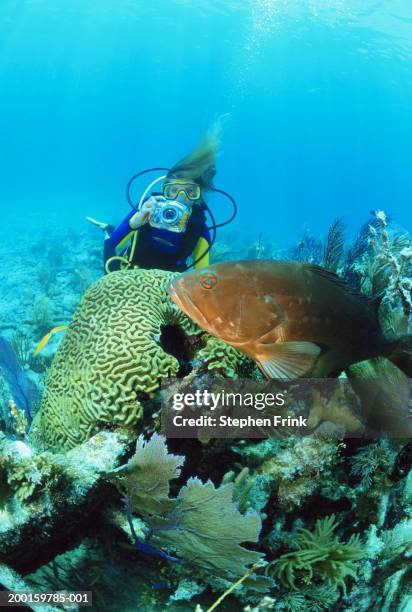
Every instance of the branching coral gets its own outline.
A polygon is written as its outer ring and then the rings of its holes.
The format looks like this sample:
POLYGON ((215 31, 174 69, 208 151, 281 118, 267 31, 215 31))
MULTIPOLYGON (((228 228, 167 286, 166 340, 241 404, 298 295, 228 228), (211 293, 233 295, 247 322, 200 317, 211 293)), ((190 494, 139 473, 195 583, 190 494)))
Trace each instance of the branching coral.
POLYGON ((375 443, 372 443, 359 450, 352 462, 352 474, 361 478, 360 486, 363 490, 367 490, 374 484, 379 490, 386 489, 388 485, 388 476, 393 468, 395 456, 394 450, 390 446, 388 440, 382 439, 375 443))
POLYGON ((23 442, 19 441, 16 441, 7 443, 0 454, 0 469, 3 474, 4 484, 8 485, 4 493, 6 497, 13 497, 21 503, 26 503, 52 489, 60 482, 61 488, 64 488, 63 484, 62 468, 51 453, 45 452, 39 454, 33 453, 29 446, 23 442))
POLYGON ((374 215, 372 218, 362 225, 355 239, 352 244, 350 244, 347 250, 344 265, 342 271, 342 275, 348 282, 352 286, 360 291, 362 283, 364 279, 364 271, 360 264, 363 258, 372 263, 369 257, 371 230, 371 226, 377 230, 379 226, 379 223, 374 215))
POLYGON ((373 521, 379 526, 383 526, 388 506, 388 497, 393 486, 393 483, 390 477, 393 471, 396 454, 390 444, 386 439, 382 439, 377 442, 371 443, 359 450, 352 460, 351 473, 360 481, 357 490, 358 492, 354 501, 357 511, 358 517, 369 522, 373 521))
POLYGON ((239 510, 244 514, 251 506, 249 495, 254 485, 254 481, 250 474, 249 468, 245 467, 237 475, 232 471, 226 473, 222 480, 222 485, 233 482, 234 486, 233 493, 233 500, 238 504, 239 510))
POLYGON ((12 418, 12 426, 14 431, 20 436, 25 436, 27 429, 28 425, 26 415, 24 410, 19 410, 14 401, 10 399, 9 406, 10 414, 12 418))
POLYGON ((30 364, 31 359, 33 350, 31 342, 29 336, 18 330, 13 334, 11 340, 11 344, 21 366, 25 366, 30 364))
POLYGON ((388 227, 388 219, 383 211, 377 211, 366 231, 366 225, 362 230, 358 245, 352 248, 350 265, 345 268, 345 275, 350 281, 355 283, 362 292, 374 298, 379 298, 383 301, 380 313, 384 329, 393 333, 407 333, 409 320, 412 309, 412 264, 412 247, 409 236, 402 234, 390 234, 388 227))
POLYGON ((391 272, 390 279, 390 283, 386 291, 387 298, 393 303, 400 299, 405 317, 408 319, 412 311, 412 279, 406 276, 406 271, 407 265, 412 261, 412 248, 410 245, 406 246, 395 256, 390 241, 387 228, 387 219, 384 211, 379 211, 375 214, 380 225, 380 243, 379 245, 376 229, 371 225, 372 245, 373 243, 379 262, 383 266, 389 266, 391 272))
POLYGON ((53 302, 45 295, 40 295, 36 297, 31 310, 31 319, 36 332, 41 335, 47 333, 52 328, 54 323, 53 314, 53 302))
POLYGON ((38 354, 34 352, 35 347, 30 336, 18 329, 13 335, 11 339, 11 344, 18 360, 21 366, 25 368, 28 368, 35 372, 43 372, 47 369, 50 358, 46 357, 42 354, 38 354))
POLYGON ((61 480, 61 471, 55 463, 51 454, 45 453, 37 457, 29 458, 19 462, 10 461, 8 466, 9 470, 8 484, 15 493, 17 499, 23 502, 31 501, 35 496, 44 492, 44 486, 50 488, 59 480, 61 480))
POLYGON ((243 612, 263 612, 267 610, 273 610, 276 612, 321 612, 325 610, 331 610, 339 597, 339 593, 336 588, 332 588, 327 585, 312 585, 296 589, 291 589, 286 592, 282 593, 282 596, 275 599, 270 597, 264 597, 256 607, 247 606, 243 612))
POLYGON ((308 436, 304 438, 291 438, 280 442, 277 452, 260 466, 259 471, 264 474, 273 478, 277 491, 277 499, 282 509, 292 511, 295 507, 300 506, 307 497, 315 493, 319 488, 332 479, 332 470, 338 462, 340 447, 338 442, 334 440, 325 440, 312 436, 308 436))
POLYGON ((302 238, 291 251, 290 254, 291 259, 304 262, 318 264, 322 263, 324 248, 323 241, 311 235, 307 226, 305 226, 302 238))
POLYGON ((383 554, 386 558, 390 559, 399 555, 407 555, 410 559, 412 556, 412 520, 404 520, 397 524, 394 528, 385 532, 383 539, 384 541, 383 554))
POLYGON ((346 594, 345 580, 347 576, 356 577, 356 561, 361 559, 364 555, 359 535, 352 535, 347 543, 342 542, 333 534, 336 528, 335 515, 316 520, 314 532, 302 528, 300 529, 293 543, 298 550, 283 555, 267 566, 267 572, 277 577, 285 587, 298 588, 299 584, 319 581, 326 583, 335 588, 341 587, 346 594))

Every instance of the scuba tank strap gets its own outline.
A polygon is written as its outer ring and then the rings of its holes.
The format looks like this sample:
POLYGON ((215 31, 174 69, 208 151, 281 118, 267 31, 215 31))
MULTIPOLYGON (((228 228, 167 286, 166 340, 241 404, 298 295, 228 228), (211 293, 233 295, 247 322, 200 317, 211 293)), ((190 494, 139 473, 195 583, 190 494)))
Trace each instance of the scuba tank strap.
POLYGON ((119 269, 123 270, 126 269, 130 269, 131 265, 129 259, 125 257, 116 255, 108 259, 106 263, 105 264, 105 272, 108 274, 118 270, 111 269, 111 267, 114 262, 118 262, 119 264, 119 269))
POLYGON ((118 269, 122 270, 126 270, 140 267, 134 263, 138 234, 138 230, 135 230, 129 234, 129 239, 131 236, 131 245, 120 255, 115 255, 107 260, 105 266, 105 272, 110 273, 115 271, 118 269), (120 268, 111 269, 113 262, 117 262, 120 268))

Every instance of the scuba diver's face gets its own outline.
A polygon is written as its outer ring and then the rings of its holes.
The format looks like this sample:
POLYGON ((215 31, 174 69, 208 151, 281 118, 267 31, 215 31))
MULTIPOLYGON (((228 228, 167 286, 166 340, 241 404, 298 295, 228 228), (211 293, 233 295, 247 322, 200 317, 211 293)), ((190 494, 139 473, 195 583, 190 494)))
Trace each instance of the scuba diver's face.
POLYGON ((201 190, 199 184, 189 181, 167 181, 163 187, 163 194, 166 199, 177 201, 190 207, 201 199, 201 190))

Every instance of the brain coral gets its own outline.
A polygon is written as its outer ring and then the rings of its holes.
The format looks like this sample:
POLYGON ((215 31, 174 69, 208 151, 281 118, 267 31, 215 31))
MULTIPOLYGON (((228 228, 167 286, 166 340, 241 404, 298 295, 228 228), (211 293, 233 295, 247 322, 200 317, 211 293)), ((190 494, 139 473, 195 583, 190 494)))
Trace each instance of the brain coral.
POLYGON ((212 336, 206 336, 206 341, 204 346, 199 352, 197 356, 201 365, 205 365, 207 369, 228 378, 234 378, 238 376, 250 377, 257 368, 253 362, 241 352, 217 338, 212 336))
POLYGON ((116 272, 103 277, 86 292, 58 350, 46 378, 46 385, 41 407, 32 425, 33 437, 41 438, 48 448, 55 450, 69 449, 86 440, 106 425, 131 427, 137 423, 141 417, 139 394, 157 390, 161 379, 177 373, 179 366, 177 359, 164 351, 159 341, 162 325, 178 325, 189 334, 198 333, 198 329, 172 302, 166 294, 165 287, 173 277, 173 273, 156 270, 133 270, 116 272))

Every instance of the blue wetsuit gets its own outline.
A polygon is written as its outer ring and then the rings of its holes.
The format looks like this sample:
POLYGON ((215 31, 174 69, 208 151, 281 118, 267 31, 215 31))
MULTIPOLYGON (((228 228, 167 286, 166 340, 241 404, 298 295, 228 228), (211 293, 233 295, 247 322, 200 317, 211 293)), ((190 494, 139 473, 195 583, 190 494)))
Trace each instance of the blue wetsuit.
POLYGON ((185 232, 177 233, 152 227, 147 223, 135 230, 130 228, 130 220, 137 212, 132 210, 117 228, 110 227, 108 231, 109 235, 106 239, 104 245, 104 262, 110 271, 118 270, 124 267, 151 269, 155 268, 172 271, 185 271, 187 259, 192 255, 195 260, 200 259, 195 265, 195 269, 209 264, 209 252, 203 256, 210 244, 210 234, 207 228, 204 204, 194 204, 185 232), (108 261, 119 253, 129 261, 129 265, 122 265, 121 261, 115 259, 108 261))

